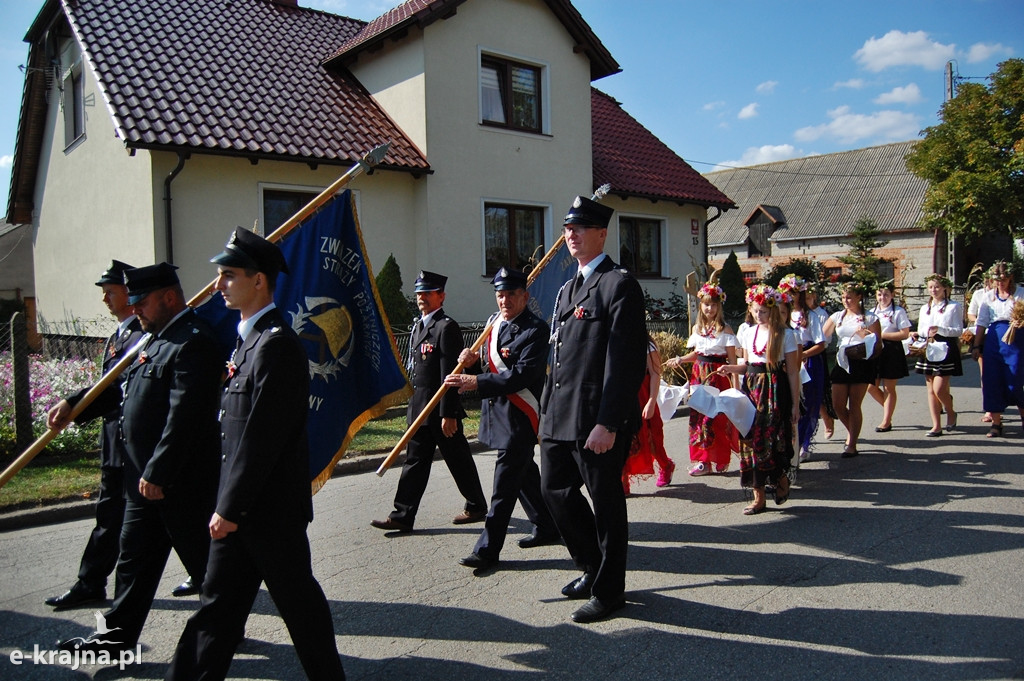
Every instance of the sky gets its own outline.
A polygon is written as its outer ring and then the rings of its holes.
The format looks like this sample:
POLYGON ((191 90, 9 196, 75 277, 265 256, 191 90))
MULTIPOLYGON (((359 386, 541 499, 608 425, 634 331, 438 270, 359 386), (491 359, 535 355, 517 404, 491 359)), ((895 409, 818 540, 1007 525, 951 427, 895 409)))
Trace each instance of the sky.
MULTIPOLYGON (((624 109, 700 172, 853 149, 918 138, 923 129, 936 124, 945 93, 944 66, 951 60, 957 76, 981 84, 1008 57, 1024 58, 1024 0, 860 0, 856 2, 816 0, 572 0, 577 9, 622 68, 622 72, 594 82, 594 86, 617 99, 624 109)), ((26 62, 27 46, 22 39, 43 2, 39 0, 0 0, 0 185, 6 206, 24 76, 18 67, 26 62)), ((368 21, 397 5, 399 0, 299 0, 300 5, 368 21)))

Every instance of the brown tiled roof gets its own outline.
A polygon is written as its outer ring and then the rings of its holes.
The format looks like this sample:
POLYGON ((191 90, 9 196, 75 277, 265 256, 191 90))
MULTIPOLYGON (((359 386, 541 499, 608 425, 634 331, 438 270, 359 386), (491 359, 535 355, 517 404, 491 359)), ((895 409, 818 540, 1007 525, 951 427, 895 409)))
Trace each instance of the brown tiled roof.
POLYGON ((270 0, 233 0, 226 2, 187 0, 78 0, 66 3, 68 17, 94 69, 120 136, 130 148, 181 148, 240 155, 345 164, 358 159, 375 146, 390 139, 392 146, 382 166, 418 170, 429 168, 425 158, 350 73, 328 71, 319 63, 336 45, 359 32, 364 22, 313 10, 280 5, 270 0))
POLYGON ((706 178, 735 199, 741 210, 724 215, 708 227, 708 240, 711 247, 743 244, 748 236, 746 222, 759 205, 777 207, 785 223, 773 233, 771 240, 828 238, 848 235, 857 221, 868 216, 885 232, 917 230, 928 183, 907 170, 904 159, 916 142, 908 141, 842 152, 800 158, 760 165, 708 173, 706 178))
MULTIPOLYGON (((411 26, 422 28, 439 19, 446 19, 456 14, 458 7, 466 0, 408 0, 365 25, 359 32, 350 37, 326 59, 327 65, 348 64, 361 52, 381 43, 390 38, 400 39, 411 26)), ((551 11, 559 19, 576 42, 578 49, 589 57, 591 65, 591 79, 595 80, 621 71, 620 67, 569 0, 544 0, 551 11)))
POLYGON ((658 199, 716 207, 724 209, 735 208, 733 201, 688 164, 653 134, 622 109, 619 102, 599 90, 591 88, 592 121, 593 171, 595 188, 606 183, 612 184, 610 194, 658 199))

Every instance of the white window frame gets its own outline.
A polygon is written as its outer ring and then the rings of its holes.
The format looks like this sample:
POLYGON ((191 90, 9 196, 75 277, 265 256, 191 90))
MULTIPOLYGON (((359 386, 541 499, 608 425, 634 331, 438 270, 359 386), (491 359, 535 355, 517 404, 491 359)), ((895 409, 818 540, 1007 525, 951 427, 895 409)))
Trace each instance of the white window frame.
POLYGON ((621 250, 621 222, 623 218, 637 220, 647 220, 659 222, 660 258, 659 275, 637 277, 646 280, 668 279, 672 277, 669 266, 669 239, 668 220, 667 216, 630 212, 616 212, 615 249, 613 258, 620 266, 625 263, 618 263, 621 250))

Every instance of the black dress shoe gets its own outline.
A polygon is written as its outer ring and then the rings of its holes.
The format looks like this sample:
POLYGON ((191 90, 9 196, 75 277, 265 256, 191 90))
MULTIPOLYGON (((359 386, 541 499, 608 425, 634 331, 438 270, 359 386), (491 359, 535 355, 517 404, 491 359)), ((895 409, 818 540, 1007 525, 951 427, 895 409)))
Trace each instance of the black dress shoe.
POLYGON ((459 564, 468 567, 476 569, 486 569, 497 565, 498 560, 481 556, 475 552, 459 560, 459 564))
POLYGON ((560 535, 556 534, 548 535, 542 535, 535 533, 528 536, 520 538, 517 543, 523 549, 531 548, 560 543, 561 539, 560 535))
POLYGON ((63 594, 45 599, 45 604, 59 609, 71 608, 101 602, 106 600, 105 588, 97 590, 88 588, 77 582, 73 587, 63 594))
POLYGON ((373 527, 387 531, 403 532, 411 532, 413 527, 389 517, 383 520, 372 520, 370 524, 373 527))
POLYGON ((603 601, 595 597, 591 598, 587 603, 572 613, 571 618, 574 622, 584 624, 600 620, 605 618, 624 607, 626 603, 624 596, 621 596, 616 599, 609 601, 603 601))
POLYGON ((574 580, 565 586, 560 592, 569 599, 587 599, 591 597, 591 590, 595 576, 590 573, 584 573, 582 576, 574 580))
POLYGON ((190 577, 172 590, 171 595, 174 597, 184 597, 199 594, 201 590, 201 587, 195 585, 191 577, 190 577))

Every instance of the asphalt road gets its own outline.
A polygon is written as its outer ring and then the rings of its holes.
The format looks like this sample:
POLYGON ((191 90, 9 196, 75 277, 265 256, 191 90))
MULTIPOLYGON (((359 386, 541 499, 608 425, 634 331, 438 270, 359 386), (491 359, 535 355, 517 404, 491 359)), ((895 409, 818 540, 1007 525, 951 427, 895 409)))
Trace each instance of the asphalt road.
MULTIPOLYGON (((889 680, 1024 679, 1024 437, 1018 416, 1008 417, 1005 439, 985 439, 975 364, 966 361, 967 375, 953 380, 960 427, 955 434, 925 440, 928 421, 923 379, 915 375, 900 384, 895 429, 884 436, 873 432, 881 409, 868 398, 860 457, 841 460, 842 426, 832 441, 818 443, 814 460, 802 467, 789 503, 752 518, 739 513, 746 502, 736 474, 688 478, 686 418, 673 419, 667 426, 668 450, 680 466, 672 486, 658 490, 651 479, 635 485, 629 504, 631 538, 626 609, 611 621, 576 626, 568 617, 577 604, 560 597, 559 588, 577 575, 562 545, 522 550, 513 541, 529 529, 519 508, 498 570, 478 575, 456 562, 470 552, 480 527, 449 524, 462 505, 448 472, 438 461, 414 534, 388 537, 368 524, 390 511, 398 469, 379 478, 370 472, 335 477, 315 498, 316 519, 310 527, 315 569, 331 604, 339 646, 349 679, 383 680, 654 679, 884 679, 889 680)), ((71 585, 90 524, 89 519, 0 531, 0 679, 162 679, 175 642, 197 599, 172 599, 168 593, 185 575, 173 556, 142 637, 142 662, 125 668, 90 666, 75 670, 57 665, 11 662, 12 651, 49 650, 56 640, 90 633, 95 607, 54 613, 42 601, 71 585)), ((266 592, 261 593, 247 627, 247 637, 231 668, 232 679, 303 679, 290 639, 266 592)), ((493 451, 476 454, 482 478, 490 480, 493 451)))

